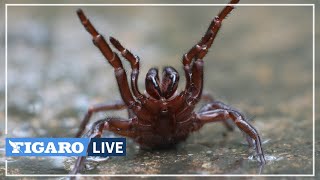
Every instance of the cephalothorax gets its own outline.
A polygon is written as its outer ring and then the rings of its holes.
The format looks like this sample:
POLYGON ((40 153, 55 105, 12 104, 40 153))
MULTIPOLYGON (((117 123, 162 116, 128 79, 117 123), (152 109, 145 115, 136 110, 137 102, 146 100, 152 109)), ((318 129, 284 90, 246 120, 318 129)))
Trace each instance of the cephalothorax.
MULTIPOLYGON (((113 52, 108 44, 101 34, 99 34, 80 8, 77 12, 81 22, 86 29, 92 36, 94 45, 98 47, 108 62, 112 65, 119 88, 120 93, 123 101, 117 103, 97 105, 89 109, 82 122, 79 130, 76 136, 80 137, 83 133, 88 122, 93 113, 101 111, 127 109, 129 113, 128 119, 116 118, 105 118, 94 123, 92 127, 86 134, 87 138, 100 137, 104 130, 111 131, 119 135, 131 138, 145 148, 166 148, 171 147, 187 138, 190 133, 199 130, 204 124, 212 122, 222 121, 226 123, 227 118, 233 120, 237 127, 247 135, 247 140, 255 145, 257 154, 261 163, 265 163, 264 155, 261 146, 261 141, 257 131, 247 120, 244 115, 237 110, 219 101, 215 101, 211 96, 203 96, 203 71, 204 63, 203 59, 212 45, 224 19, 234 8, 232 4, 236 4, 240 0, 231 0, 229 4, 214 18, 206 33, 197 44, 190 49, 182 58, 186 81, 185 89, 181 92, 177 92, 179 77, 178 72, 172 67, 165 67, 160 78, 159 73, 157 68, 153 68, 148 71, 145 81, 146 93, 141 93, 137 85, 139 70, 139 58, 121 45, 119 41, 110 36, 110 42, 131 65, 131 89, 128 83, 126 72, 117 53, 113 52), (200 109, 199 112, 194 112, 195 106, 202 98, 211 101, 200 109)), ((84 158, 79 158, 72 172, 77 173, 84 158)))

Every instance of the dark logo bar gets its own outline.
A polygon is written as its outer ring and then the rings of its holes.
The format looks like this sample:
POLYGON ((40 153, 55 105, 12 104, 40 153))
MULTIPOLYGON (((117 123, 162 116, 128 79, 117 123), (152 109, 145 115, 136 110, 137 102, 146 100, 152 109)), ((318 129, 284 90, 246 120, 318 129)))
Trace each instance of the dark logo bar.
POLYGON ((124 138, 92 138, 89 144, 89 145, 87 153, 88 156, 99 156, 103 157, 110 156, 126 156, 126 139, 124 138))

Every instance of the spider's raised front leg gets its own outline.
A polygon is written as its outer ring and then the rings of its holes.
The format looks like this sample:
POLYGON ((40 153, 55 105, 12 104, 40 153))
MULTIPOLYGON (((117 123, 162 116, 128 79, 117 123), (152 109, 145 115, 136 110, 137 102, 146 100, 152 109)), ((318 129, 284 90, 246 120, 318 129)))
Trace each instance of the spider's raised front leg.
POLYGON ((157 110, 158 104, 156 100, 148 98, 142 93, 139 90, 138 85, 138 81, 140 66, 139 60, 140 62, 140 60, 138 56, 134 56, 128 49, 124 48, 120 42, 116 39, 112 37, 110 37, 110 41, 114 47, 118 50, 125 59, 128 60, 131 66, 132 71, 131 74, 131 86, 133 94, 141 104, 141 106, 145 109, 151 110, 153 112, 157 112, 157 110))
MULTIPOLYGON (((107 119, 100 120, 94 123, 91 128, 84 136, 87 138, 100 138, 104 130, 107 130, 119 135, 128 137, 135 138, 137 134, 136 133, 133 128, 133 123, 132 119, 126 120, 128 119, 114 118, 105 118, 107 119)), ((78 157, 74 166, 70 174, 76 174, 80 172, 83 166, 86 157, 84 156, 82 157, 78 157)))
MULTIPOLYGON (((203 62, 202 60, 205 56, 212 45, 219 30, 222 22, 230 12, 234 9, 234 5, 228 5, 214 18, 209 26, 207 31, 200 41, 183 56, 183 62, 186 79, 186 87, 184 92, 191 95, 187 100, 189 104, 196 104, 200 99, 202 93, 203 83, 203 62), (193 66, 191 66, 193 61, 193 66)), ((239 2, 239 0, 231 0, 228 4, 235 4, 239 2)))
MULTIPOLYGON (((266 163, 263 151, 261 144, 261 140, 258 132, 245 118, 241 113, 235 110, 231 109, 225 109, 221 108, 223 109, 218 109, 205 111, 197 113, 196 116, 197 121, 201 126, 207 123, 214 122, 222 121, 226 121, 227 119, 231 119, 237 126, 240 130, 252 138, 255 142, 255 148, 261 164, 265 164, 266 163)), ((219 107, 219 103, 215 105, 218 105, 219 107)))
POLYGON ((80 20, 83 25, 86 29, 91 35, 93 39, 93 43, 98 47, 101 52, 110 64, 113 66, 116 78, 122 98, 125 103, 129 109, 132 109, 137 112, 140 108, 138 104, 133 97, 129 87, 127 78, 126 73, 120 60, 119 56, 111 50, 110 46, 107 43, 102 35, 98 33, 96 29, 94 27, 81 9, 78 9, 77 13, 80 20))
POLYGON ((206 33, 198 44, 199 45, 201 46, 205 44, 209 41, 211 41, 207 46, 208 50, 210 48, 217 34, 220 29, 221 25, 221 23, 234 8, 234 6, 233 5, 238 3, 241 0, 232 0, 228 3, 230 4, 220 11, 220 12, 212 21, 208 28, 206 33))
POLYGON ((139 74, 140 64, 139 62, 140 60, 138 56, 134 56, 128 49, 124 48, 118 40, 112 37, 110 37, 110 41, 115 48, 119 51, 124 58, 130 62, 131 68, 132 69, 131 76, 131 83, 132 91, 135 96, 138 100, 143 102, 146 98, 142 93, 140 93, 137 83, 138 83, 138 78, 139 74))

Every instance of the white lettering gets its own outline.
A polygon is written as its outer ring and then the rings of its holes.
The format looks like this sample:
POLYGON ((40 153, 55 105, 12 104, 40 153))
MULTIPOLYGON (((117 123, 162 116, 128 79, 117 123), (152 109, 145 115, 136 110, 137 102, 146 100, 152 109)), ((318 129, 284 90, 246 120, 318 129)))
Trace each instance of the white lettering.
POLYGON ((107 151, 108 153, 112 153, 114 146, 114 142, 111 143, 111 147, 107 141, 106 143, 107 151))
POLYGON ((24 153, 32 153, 31 150, 31 142, 26 142, 24 143, 26 148, 25 149, 24 153))
MULTIPOLYGON (((10 140, 9 139, 7 147, 8 146, 10 145, 12 150, 11 154, 17 154, 22 153, 29 154, 33 153, 38 154, 44 153, 49 154, 58 154, 56 153, 63 154, 67 153, 71 154, 74 153, 79 154, 83 153, 84 149, 85 149, 84 145, 80 142, 76 142, 72 143, 68 142, 50 142, 46 143, 41 141, 37 142, 14 142, 10 140), (20 149, 23 148, 24 152, 20 149)), ((94 153, 100 153, 100 149, 97 149, 96 142, 94 142, 93 145, 93 149, 94 153)), ((114 146, 111 146, 111 152, 113 147, 114 146)), ((110 148, 108 148, 109 150, 110 152, 110 148)))
POLYGON ((42 153, 44 150, 44 146, 43 148, 44 145, 43 144, 45 143, 41 142, 36 142, 32 144, 32 151, 35 153, 42 153), (39 147, 37 150, 38 145, 39 147))
POLYGON ((99 153, 101 152, 96 149, 96 142, 93 142, 93 153, 99 153))
POLYGON ((83 144, 79 142, 74 142, 76 143, 73 143, 71 148, 74 153, 81 153, 84 149, 84 148, 83 144), (78 145, 78 150, 77 148, 78 145))
POLYGON ((49 142, 44 153, 57 153, 57 151, 53 142, 49 142))
POLYGON ((69 142, 58 142, 59 146, 59 149, 58 153, 72 153, 72 151, 70 149, 71 146, 69 142))
POLYGON ((116 142, 116 153, 123 153, 123 149, 122 151, 123 147, 123 142, 116 142))

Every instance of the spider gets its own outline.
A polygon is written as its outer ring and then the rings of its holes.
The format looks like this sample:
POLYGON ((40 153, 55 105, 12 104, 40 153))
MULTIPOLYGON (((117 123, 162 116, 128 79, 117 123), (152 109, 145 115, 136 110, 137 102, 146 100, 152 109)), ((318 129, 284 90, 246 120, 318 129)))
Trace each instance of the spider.
MULTIPOLYGON (((185 89, 180 94, 177 90, 179 79, 179 74, 174 68, 169 66, 164 68, 160 79, 158 68, 151 68, 146 75, 145 82, 146 93, 141 93, 137 84, 140 66, 138 56, 133 55, 129 50, 123 47, 119 41, 112 37, 109 39, 111 44, 120 52, 122 57, 130 63, 131 67, 131 90, 128 82, 126 72, 123 67, 122 63, 118 54, 114 52, 101 34, 100 35, 81 9, 77 9, 77 14, 81 22, 86 29, 92 36, 94 45, 100 50, 103 55, 113 68, 121 96, 123 101, 112 104, 102 104, 93 106, 89 108, 75 137, 80 137, 83 133, 91 117, 94 113, 103 111, 128 109, 129 119, 109 117, 98 121, 94 123, 90 130, 86 133, 86 137, 93 138, 100 137, 105 129, 119 135, 131 138, 143 148, 155 149, 164 148, 169 148, 185 140, 191 132, 197 131, 207 123, 222 121, 229 129, 230 127, 226 120, 231 119, 240 130, 245 133, 249 144, 254 146, 261 165, 266 163, 261 145, 259 134, 255 128, 251 125, 243 114, 234 108, 220 101, 216 101, 209 95, 203 95, 203 73, 204 63, 203 59, 212 45, 224 19, 234 8, 233 4, 239 3, 239 0, 231 0, 227 6, 213 19, 205 34, 198 43, 194 46, 182 57, 183 67, 186 79, 185 89), (201 108, 198 112, 194 112, 195 107, 202 98, 210 102, 201 108)), ((73 175, 79 172, 85 157, 79 157, 72 171, 73 175)))

